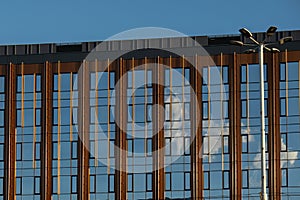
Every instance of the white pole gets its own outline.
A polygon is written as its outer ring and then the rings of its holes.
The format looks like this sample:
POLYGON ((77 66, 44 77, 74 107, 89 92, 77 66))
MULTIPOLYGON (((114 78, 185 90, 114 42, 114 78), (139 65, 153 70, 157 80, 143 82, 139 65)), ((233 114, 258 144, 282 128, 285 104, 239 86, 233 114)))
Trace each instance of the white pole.
POLYGON ((262 188, 262 200, 267 200, 266 187, 266 162, 265 143, 265 125, 264 102, 264 71, 263 56, 263 52, 264 46, 265 45, 261 44, 259 46, 259 56, 260 74, 261 94, 261 133, 262 131, 261 138, 261 164, 262 188))

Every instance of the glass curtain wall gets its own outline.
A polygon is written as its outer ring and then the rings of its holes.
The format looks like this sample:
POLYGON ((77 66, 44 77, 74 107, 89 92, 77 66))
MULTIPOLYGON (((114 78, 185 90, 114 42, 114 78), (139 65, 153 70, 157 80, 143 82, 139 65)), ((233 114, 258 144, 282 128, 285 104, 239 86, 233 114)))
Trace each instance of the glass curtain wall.
POLYGON ((190 144, 191 138, 190 103, 191 90, 190 79, 190 68, 179 67, 175 68, 170 67, 170 68, 165 69, 165 77, 164 100, 165 115, 164 126, 165 148, 165 197, 170 199, 177 198, 191 198, 191 187, 190 183, 191 173, 191 165, 190 144))
POLYGON ((299 141, 300 143, 300 103, 299 98, 300 94, 299 69, 299 62, 290 62, 286 63, 281 63, 280 66, 280 120, 281 142, 281 161, 282 183, 281 187, 282 197, 283 200, 294 199, 299 199, 300 193, 300 181, 299 177, 300 171, 300 162, 299 158, 300 148, 299 141))
POLYGON ((40 159, 41 125, 41 76, 38 74, 23 75, 24 66, 22 64, 22 75, 17 75, 17 100, 16 104, 17 112, 16 145, 16 199, 40 199, 40 170, 41 164, 40 159))
POLYGON ((127 72, 127 79, 128 83, 127 94, 128 116, 127 129, 127 143, 128 147, 127 162, 128 166, 127 183, 127 196, 129 200, 144 199, 152 199, 152 98, 152 72, 146 65, 144 69, 133 69, 127 72))
MULTIPOLYGON (((242 148, 242 195, 243 199, 252 199, 259 198, 261 190, 261 108, 260 101, 261 103, 260 92, 260 69, 258 64, 249 64, 241 66, 241 126, 242 148)), ((267 107, 268 95, 267 72, 267 67, 268 66, 264 65, 264 82, 265 108, 264 112, 265 120, 266 142, 266 163, 268 163, 268 125, 267 107)), ((267 178, 267 188, 268 186, 268 176, 267 178)), ((267 175, 268 173, 268 164, 267 165, 267 175)), ((268 187, 267 190, 268 193, 268 187)))
POLYGON ((229 199, 229 146, 229 122, 228 109, 229 95, 228 72, 228 66, 211 66, 209 67, 204 67, 202 75, 203 76, 202 89, 202 121, 203 126, 202 133, 202 138, 203 144, 202 148, 203 154, 203 164, 204 188, 203 197, 210 199, 229 199))
POLYGON ((90 124, 89 128, 90 134, 89 133, 90 145, 89 172, 90 176, 90 200, 107 199, 114 199, 115 195, 114 185, 115 173, 113 166, 115 162, 114 155, 115 131, 114 111, 115 105, 115 98, 113 94, 115 81, 115 73, 107 71, 105 72, 90 72, 90 124))
POLYGON ((78 95, 77 82, 77 74, 72 73, 60 73, 60 63, 58 63, 58 73, 54 75, 53 100, 53 116, 52 139, 53 141, 52 146, 53 150, 52 155, 53 155, 52 162, 52 195, 53 199, 77 199, 77 178, 78 168, 77 170, 78 158, 77 151, 78 133, 76 128, 77 122, 77 115, 78 105, 77 101, 78 95))

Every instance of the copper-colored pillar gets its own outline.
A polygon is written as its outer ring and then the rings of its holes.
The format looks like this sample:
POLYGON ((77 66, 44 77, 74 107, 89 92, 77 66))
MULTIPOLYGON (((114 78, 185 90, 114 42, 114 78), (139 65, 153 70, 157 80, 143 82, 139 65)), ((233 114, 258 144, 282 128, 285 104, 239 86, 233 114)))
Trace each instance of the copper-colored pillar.
POLYGON ((202 161, 202 77, 200 73, 201 67, 197 66, 198 60, 198 55, 195 58, 195 66, 191 68, 190 74, 191 85, 193 90, 191 94, 195 93, 191 97, 191 105, 190 109, 191 115, 191 138, 193 138, 191 145, 191 183, 192 199, 198 200, 203 198, 203 184, 202 161))
POLYGON ((119 64, 116 69, 116 83, 116 97, 115 118, 117 123, 116 126, 116 137, 115 144, 117 148, 115 150, 115 163, 116 167, 115 174, 115 200, 122 200, 126 199, 127 189, 127 175, 126 170, 127 158, 127 143, 126 138, 127 116, 127 78, 124 76, 126 72, 126 66, 122 66, 125 62, 120 57, 119 64))
POLYGON ((41 123, 42 121, 41 155, 41 199, 46 200, 51 200, 52 186, 52 103, 53 89, 52 84, 53 86, 53 80, 52 65, 48 62, 46 62, 42 70, 42 108, 41 106, 42 112, 42 118, 41 123))
POLYGON ((86 61, 84 60, 79 73, 78 80, 79 97, 78 112, 78 128, 80 137, 78 141, 78 177, 77 186, 78 196, 78 200, 88 200, 89 196, 89 153, 88 149, 89 145, 89 121, 90 123, 89 114, 89 85, 90 81, 89 76, 89 67, 86 61))
POLYGON ((152 148, 153 152, 153 178, 152 176, 153 199, 157 199, 159 200, 164 199, 165 182, 164 163, 164 150, 159 151, 165 146, 164 132, 163 128, 164 124, 165 114, 163 109, 159 109, 164 106, 164 67, 159 63, 162 63, 162 59, 158 57, 157 60, 156 65, 153 72, 153 83, 155 83, 153 86, 153 117, 152 116, 153 122, 153 139, 152 137, 153 144, 152 148))
POLYGON ((280 89, 280 66, 278 54, 269 53, 267 54, 268 76, 268 135, 269 169, 268 179, 269 187, 269 198, 273 200, 280 200, 281 198, 280 191, 281 193, 281 177, 280 156, 281 146, 280 123, 280 93, 279 95, 280 89))
POLYGON ((229 137, 230 143, 229 141, 230 149, 230 199, 234 200, 238 200, 242 199, 242 195, 241 191, 242 189, 242 182, 241 159, 241 148, 242 144, 241 137, 241 109, 240 78, 240 62, 239 57, 235 52, 233 57, 230 61, 229 70, 229 96, 230 94, 229 103, 229 109, 230 125, 229 129, 230 133, 229 137))
POLYGON ((15 136, 16 128, 16 66, 12 64, 8 64, 6 69, 5 102, 5 159, 5 163, 4 192, 4 199, 8 199, 11 200, 15 199, 15 186, 16 154, 15 136))

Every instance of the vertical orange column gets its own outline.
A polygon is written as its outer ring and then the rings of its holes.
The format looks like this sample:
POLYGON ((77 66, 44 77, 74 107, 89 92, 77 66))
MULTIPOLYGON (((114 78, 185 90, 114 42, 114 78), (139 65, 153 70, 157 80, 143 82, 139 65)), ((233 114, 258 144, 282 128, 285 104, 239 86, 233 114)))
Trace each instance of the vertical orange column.
POLYGON ((191 183, 192 199, 198 200, 202 198, 203 194, 203 183, 202 160, 202 151, 201 153, 202 145, 202 77, 200 73, 200 66, 198 66, 198 60, 199 58, 196 54, 195 59, 195 66, 191 68, 190 75, 191 86, 194 91, 190 92, 195 94, 191 96, 191 104, 190 108, 191 118, 191 137, 193 140, 191 143, 191 183))
POLYGON ((7 67, 6 72, 5 106, 5 162, 5 166, 4 195, 4 199, 8 199, 11 200, 15 199, 15 172, 16 168, 15 164, 16 160, 16 147, 15 143, 16 131, 16 66, 10 63, 7 67))
POLYGON ((241 194, 242 187, 242 183, 241 160, 241 147, 242 143, 241 138, 241 118, 240 83, 240 66, 239 57, 235 52, 230 62, 229 69, 229 109, 230 125, 229 129, 230 135, 229 133, 230 155, 230 198, 233 200, 238 200, 242 199, 242 192, 241 194))
POLYGON ((41 120, 42 125, 41 142, 41 199, 46 200, 51 200, 52 176, 52 103, 53 89, 52 84, 53 86, 53 80, 52 65, 48 62, 46 62, 42 70, 42 75, 41 82, 42 88, 42 105, 41 109, 42 113, 41 120))

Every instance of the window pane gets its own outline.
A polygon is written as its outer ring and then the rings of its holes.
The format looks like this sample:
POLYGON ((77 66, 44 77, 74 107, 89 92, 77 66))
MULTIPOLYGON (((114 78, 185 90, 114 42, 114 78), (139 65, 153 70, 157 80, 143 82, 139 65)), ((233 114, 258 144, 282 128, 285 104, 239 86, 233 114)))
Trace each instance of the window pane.
POLYGON ((96 180, 95 175, 90 175, 90 193, 95 193, 95 189, 96 183, 95 182, 96 180))
POLYGON ((229 148, 228 144, 229 138, 228 136, 223 136, 223 153, 225 154, 229 153, 229 148))
POLYGON ((39 194, 40 192, 40 177, 35 177, 34 182, 35 180, 34 185, 34 191, 35 189, 34 193, 36 194, 39 194))
POLYGON ((229 189, 229 171, 224 171, 223 174, 223 188, 225 189, 229 189))
POLYGON ((248 171, 247 170, 243 170, 242 173, 242 187, 244 188, 248 188, 248 171))
POLYGON ((72 159, 76 159, 77 157, 77 141, 73 141, 72 144, 72 159))
POLYGON ((247 117, 247 100, 243 100, 241 101, 242 109, 242 116, 243 118, 247 117))
POLYGON ((22 160, 22 143, 17 143, 16 146, 16 160, 22 160))
POLYGON ((21 194, 22 192, 22 178, 21 177, 17 177, 16 180, 16 194, 21 194))
POLYGON ((128 192, 132 192, 133 190, 133 175, 132 174, 128 174, 127 176, 128 182, 128 187, 127 185, 128 189, 128 192))
POLYGON ((72 176, 72 183, 71 184, 72 188, 71 192, 73 193, 77 193, 77 176, 72 176))
POLYGON ((0 161, 3 161, 4 159, 4 144, 0 144, 0 161))
POLYGON ((203 119, 208 119, 208 102, 203 102, 203 119))
POLYGON ((286 99, 285 98, 281 98, 280 101, 280 110, 281 116, 286 116, 286 99))
POLYGON ((168 190, 171 190, 171 174, 169 173, 165 173, 166 182, 166 186, 165 184, 166 188, 164 189, 168 190))
POLYGON ((35 158, 36 160, 40 160, 40 144, 41 143, 37 142, 35 144, 35 158))
POLYGON ((223 73, 222 77, 223 81, 224 84, 228 83, 228 67, 227 66, 223 66, 222 69, 222 73, 223 73))
POLYGON ((190 103, 184 103, 184 116, 185 120, 189 120, 190 118, 190 103))
POLYGON ((209 172, 205 171, 207 172, 204 172, 204 189, 209 189, 209 172))
POLYGON ((114 175, 109 175, 109 192, 114 192, 114 175))
MULTIPOLYGON (((3 195, 3 188, 4 184, 4 180, 1 176, 0 181, 0 195, 3 195)), ((1 87, 1 86, 0 85, 0 87, 1 87)))
POLYGON ((247 69, 246 71, 247 67, 246 65, 242 65, 241 68, 241 82, 244 83, 247 81, 247 69))
POLYGON ((282 81, 286 80, 286 65, 283 63, 281 63, 280 66, 280 80, 282 81))
POLYGON ((151 191, 152 189, 152 174, 150 173, 148 173, 146 178, 147 180, 147 191, 151 191))
POLYGON ((248 151, 248 135, 242 135, 242 151, 243 153, 247 153, 248 151))
POLYGON ((190 172, 187 172, 183 175, 185 175, 184 179, 185 181, 185 190, 190 190, 190 172))
POLYGON ((282 185, 283 187, 287 186, 287 178, 288 180, 287 175, 287 169, 281 169, 282 181, 282 185))

